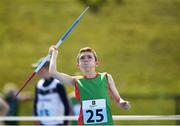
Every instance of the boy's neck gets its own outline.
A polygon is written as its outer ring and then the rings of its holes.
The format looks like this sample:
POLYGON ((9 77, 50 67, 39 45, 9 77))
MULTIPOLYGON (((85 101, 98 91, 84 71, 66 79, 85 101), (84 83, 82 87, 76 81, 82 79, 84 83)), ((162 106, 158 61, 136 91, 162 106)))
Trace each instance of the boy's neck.
POLYGON ((86 74, 84 74, 85 78, 95 78, 97 76, 97 72, 93 71, 95 72, 84 73, 86 74))

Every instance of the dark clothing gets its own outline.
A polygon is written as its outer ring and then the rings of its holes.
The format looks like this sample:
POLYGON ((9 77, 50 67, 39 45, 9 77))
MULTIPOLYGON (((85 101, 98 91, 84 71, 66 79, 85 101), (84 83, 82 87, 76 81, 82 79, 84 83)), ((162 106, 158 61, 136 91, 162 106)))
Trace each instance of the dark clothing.
MULTIPOLYGON (((59 108, 56 113, 55 111, 50 109, 52 108, 48 108, 46 112, 44 112, 38 109, 43 109, 37 106, 43 104, 47 103, 42 101, 47 99, 50 105, 52 101, 53 106, 60 106, 60 104, 54 103, 54 101, 52 100, 59 101, 63 106, 61 110, 64 113, 60 116, 65 116, 69 115, 70 111, 70 107, 68 98, 66 94, 66 91, 64 87, 58 80, 51 78, 48 80, 41 79, 37 84, 35 90, 34 110, 34 115, 37 116, 56 116, 61 114, 59 112, 58 114, 59 108), (56 97, 56 95, 57 93, 59 97, 56 97)), ((67 125, 68 123, 68 121, 65 121, 61 124, 63 125, 67 125)), ((42 121, 41 123, 43 124, 42 121)), ((57 125, 60 123, 56 124, 57 125)))
MULTIPOLYGON (((14 93, 15 94, 14 92, 9 92, 9 93, 5 95, 5 100, 9 106, 10 109, 9 110, 7 114, 7 116, 17 116, 19 111, 19 100, 17 96, 14 100, 14 95, 15 97, 14 93)), ((5 121, 4 123, 7 125, 18 125, 18 121, 5 121)))

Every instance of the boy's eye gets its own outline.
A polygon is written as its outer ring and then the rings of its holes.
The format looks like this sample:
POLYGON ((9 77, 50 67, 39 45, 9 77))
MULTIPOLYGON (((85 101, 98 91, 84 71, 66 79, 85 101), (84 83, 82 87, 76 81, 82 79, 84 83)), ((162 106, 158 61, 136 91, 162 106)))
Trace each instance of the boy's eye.
POLYGON ((80 60, 84 60, 85 58, 90 59, 94 58, 90 55, 83 55, 85 56, 81 56, 80 59, 80 60))
POLYGON ((93 57, 91 55, 87 55, 87 58, 90 59, 93 57))
POLYGON ((80 58, 81 60, 85 59, 85 56, 81 56, 80 58))

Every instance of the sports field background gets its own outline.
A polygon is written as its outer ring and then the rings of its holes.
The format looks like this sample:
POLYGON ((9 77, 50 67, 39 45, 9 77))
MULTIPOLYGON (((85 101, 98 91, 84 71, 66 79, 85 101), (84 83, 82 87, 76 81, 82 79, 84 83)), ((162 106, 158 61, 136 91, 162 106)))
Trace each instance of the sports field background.
MULTIPOLYGON (((98 55, 99 64, 98 71, 102 72, 106 71, 112 75, 115 81, 120 94, 140 94, 145 95, 153 94, 162 96, 169 94, 179 94, 180 90, 180 30, 180 0, 105 0, 103 4, 96 10, 91 9, 64 42, 59 49, 58 66, 58 70, 73 75, 79 72, 76 66, 76 56, 80 48, 87 46, 94 48, 98 55)), ((0 84, 1 89, 6 82, 12 82, 17 83, 20 88, 25 80, 33 71, 31 64, 35 62, 40 58, 46 55, 50 46, 56 43, 68 28, 75 20, 86 6, 79 0, 0 0, 0 52, 1 56, 0 61, 0 84)), ((157 114, 161 115, 170 114, 174 114, 174 101, 170 100, 163 100, 139 101, 131 100, 132 108, 130 111, 120 110, 112 101, 112 113, 120 115, 126 114, 127 115, 157 114)), ((21 105, 20 115, 32 115, 32 103, 28 102, 21 105)), ((35 83, 39 78, 36 76, 25 89, 33 92, 35 83)), ((159 121, 158 123, 165 123, 174 124, 174 121, 159 121)), ((128 124, 133 122, 124 121, 119 124, 128 124)), ((147 122, 139 121, 134 123, 148 124, 147 122)), ((68 93, 74 88, 67 86, 68 93)), ((152 124, 157 122, 152 121, 152 124)))

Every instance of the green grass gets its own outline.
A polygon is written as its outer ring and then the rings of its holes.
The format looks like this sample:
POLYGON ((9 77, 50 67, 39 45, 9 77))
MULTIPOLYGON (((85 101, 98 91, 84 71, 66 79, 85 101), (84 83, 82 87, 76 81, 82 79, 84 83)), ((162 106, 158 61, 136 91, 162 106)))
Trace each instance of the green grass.
MULTIPOLYGON (((99 12, 92 13, 93 11, 88 12, 78 26, 74 30, 59 49, 58 70, 72 75, 79 71, 76 67, 76 56, 80 47, 89 46, 95 49, 97 52, 100 64, 97 71, 106 71, 112 74, 120 93, 135 94, 177 94, 180 90, 180 81, 179 77, 180 73, 180 45, 179 43, 180 39, 179 35, 180 31, 180 0, 123 0, 119 3, 109 0, 101 7, 99 12)), ((47 0, 43 1, 39 0, 31 0, 27 1, 21 0, 0 0, 0 39, 1 37, 0 48, 1 58, 0 62, 1 88, 7 82, 15 82, 21 87, 22 83, 33 70, 30 65, 35 62, 40 58, 46 55, 51 44, 56 44, 56 43, 85 7, 83 4, 75 0, 47 0)), ((160 114, 173 113, 165 108, 161 112, 153 109, 157 107, 152 107, 152 113, 155 112, 160 114)), ((37 76, 26 89, 27 90, 33 91, 35 83, 38 78, 37 76)), ((23 115, 31 115, 31 104, 28 104, 30 110, 21 110, 23 115)), ((142 114, 137 110, 133 110, 125 114, 142 114)), ((113 105, 113 113, 116 113, 117 106, 113 105)), ((141 104, 134 100, 132 104, 141 104)), ((68 87, 68 92, 74 89, 68 87)), ((151 105, 145 104, 145 109, 151 105)), ((149 113, 149 111, 144 110, 144 114, 149 113)), ((158 102, 159 106, 164 103, 158 102)), ((173 109, 172 101, 170 105, 173 109)))

